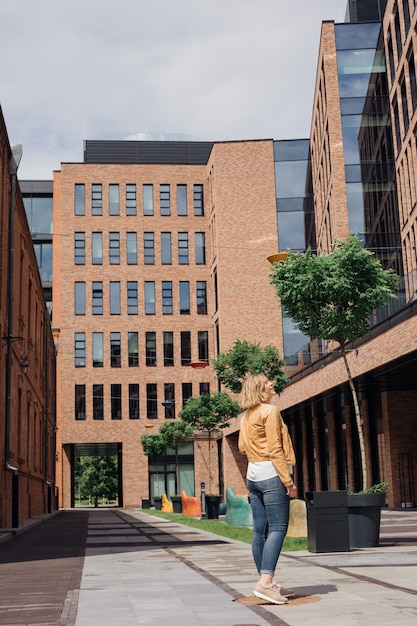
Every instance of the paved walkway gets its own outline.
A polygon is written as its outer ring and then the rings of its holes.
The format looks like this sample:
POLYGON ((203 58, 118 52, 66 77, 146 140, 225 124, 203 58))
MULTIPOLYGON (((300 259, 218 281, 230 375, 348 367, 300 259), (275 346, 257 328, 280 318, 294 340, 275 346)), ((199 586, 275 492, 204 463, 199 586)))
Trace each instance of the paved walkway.
POLYGON ((281 554, 278 579, 295 589, 297 596, 286 605, 278 606, 264 604, 252 595, 255 575, 250 546, 155 517, 138 510, 106 509, 64 510, 0 544, 0 625, 5 626, 23 624, 27 626, 180 626, 346 626, 367 625, 396 626, 417 624, 417 510, 383 511, 380 547, 342 553, 314 554, 307 551, 281 554))

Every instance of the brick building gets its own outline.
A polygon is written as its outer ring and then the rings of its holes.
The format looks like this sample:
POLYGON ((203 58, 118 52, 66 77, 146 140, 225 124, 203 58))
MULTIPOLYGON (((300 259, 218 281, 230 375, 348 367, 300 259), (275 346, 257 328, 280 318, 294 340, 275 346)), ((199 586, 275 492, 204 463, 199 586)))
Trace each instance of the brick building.
POLYGON ((0 110, 0 195, 1 199, 0 228, 0 320, 1 346, 0 375, 0 428, 2 435, 1 459, 0 526, 4 528, 15 528, 28 519, 54 510, 57 504, 55 481, 55 348, 41 282, 17 175, 21 152, 20 147, 11 148, 4 120, 0 110))
MULTIPOLYGON (((417 452, 414 438, 416 393, 416 246, 415 206, 417 190, 415 174, 417 83, 415 65, 417 11, 408 0, 348 0, 348 23, 322 22, 310 138, 292 141, 267 140, 226 142, 158 141, 86 141, 82 163, 64 163, 54 177, 53 320, 59 342, 58 367, 58 418, 57 479, 64 506, 74 505, 75 459, 85 454, 109 454, 119 457, 119 504, 133 507, 164 489, 170 496, 176 491, 174 454, 146 459, 139 438, 175 416, 188 396, 218 390, 211 366, 193 369, 191 362, 209 362, 220 351, 227 351, 237 339, 276 345, 283 354, 291 383, 276 400, 291 431, 297 454, 296 480, 301 494, 313 490, 360 488, 362 475, 357 433, 344 366, 338 353, 318 339, 305 338, 279 308, 269 277, 268 255, 278 249, 329 251, 334 241, 356 231, 386 267, 393 268, 402 277, 397 300, 374 315, 368 336, 350 346, 349 361, 360 396, 367 456, 372 482, 389 482, 388 506, 415 505, 417 452)), ((217 442, 218 491, 231 484, 237 492, 244 492, 245 460, 237 453, 238 418, 217 442)), ((198 437, 180 451, 180 487, 198 495, 200 482, 208 480, 207 440, 198 437)))
MULTIPOLYGON (((227 350, 238 337, 244 338, 249 329, 252 341, 275 343, 281 338, 279 312, 269 282, 267 255, 276 248, 277 236, 273 141, 256 141, 209 144, 194 142, 87 142, 83 164, 64 163, 54 178, 53 323, 59 330, 58 381, 58 485, 62 484, 63 506, 73 504, 74 459, 85 454, 118 454, 120 477, 119 503, 133 507, 165 490, 171 496, 177 490, 173 455, 159 460, 160 468, 144 456, 140 436, 156 431, 163 422, 174 418, 187 397, 218 390, 211 368, 192 368, 192 362, 208 362, 221 350, 227 350), (263 218, 254 220, 254 210, 263 218)), ((198 494, 201 481, 208 483, 207 441, 200 437, 180 450, 180 487, 198 494)), ((211 491, 223 489, 217 477, 211 491)))
MULTIPOLYGON (((335 24, 323 21, 320 45, 309 149, 310 161, 304 185, 314 196, 314 234, 305 240, 319 251, 327 252, 335 238, 344 238, 351 232, 360 233, 367 247, 374 251, 385 267, 392 267, 401 277, 398 299, 376 314, 368 336, 350 346, 349 364, 359 391, 368 464, 373 483, 384 480, 389 483, 388 506, 415 506, 417 449, 414 434, 416 423, 416 344, 414 340, 417 328, 415 297, 416 287, 416 111, 417 99, 415 61, 417 12, 414 4, 404 0, 387 2, 383 23, 377 22, 335 24)), ((346 374, 340 355, 319 341, 305 344, 290 361, 286 359, 291 382, 277 402, 292 433, 298 458, 297 481, 301 493, 312 490, 345 489, 357 490, 361 485, 361 467, 357 433, 346 374)), ((236 450, 238 425, 226 433, 225 455, 231 459, 236 450)), ((371 8, 371 3, 352 3, 350 10, 371 8)), ((292 156, 294 172, 301 160, 299 145, 298 156, 292 156)), ((310 213, 307 194, 299 199, 310 213)), ((278 221, 282 218, 278 197, 278 221)), ((298 249, 287 241, 286 247, 298 249)))

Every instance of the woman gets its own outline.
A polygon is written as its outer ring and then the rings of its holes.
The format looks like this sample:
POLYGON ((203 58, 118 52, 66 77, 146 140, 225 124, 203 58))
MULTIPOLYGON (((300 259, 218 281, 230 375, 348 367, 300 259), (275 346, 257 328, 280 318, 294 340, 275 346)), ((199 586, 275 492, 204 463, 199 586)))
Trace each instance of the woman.
POLYGON ((287 530, 289 518, 289 499, 297 497, 297 488, 294 483, 290 471, 295 462, 295 455, 289 434, 277 407, 270 404, 270 400, 275 393, 273 383, 263 374, 247 375, 243 383, 240 398, 240 405, 245 409, 241 422, 239 437, 239 451, 247 456, 248 466, 246 476, 254 522, 254 531, 252 545, 253 556, 260 578, 253 592, 255 596, 276 604, 286 604, 289 598, 295 595, 293 590, 282 587, 274 578, 275 570, 287 530))

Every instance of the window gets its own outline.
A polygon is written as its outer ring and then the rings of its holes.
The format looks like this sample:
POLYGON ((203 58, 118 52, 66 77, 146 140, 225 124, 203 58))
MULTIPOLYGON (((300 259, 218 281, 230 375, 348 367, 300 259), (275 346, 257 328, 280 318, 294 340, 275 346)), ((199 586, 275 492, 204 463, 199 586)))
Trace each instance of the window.
POLYGON ((199 387, 199 392, 201 396, 208 395, 210 394, 210 383, 206 382, 200 382, 199 387))
POLYGON ((154 215, 153 198, 153 185, 145 184, 147 185, 143 185, 143 216, 150 216, 154 215))
POLYGON ((96 264, 101 265, 103 262, 103 236, 101 232, 92 232, 92 264, 96 264))
POLYGON ((414 111, 417 107, 417 88, 416 71, 413 46, 411 44, 407 59, 408 63, 409 74, 411 95, 412 101, 412 110, 414 111))
POLYGON ((75 409, 75 420, 86 420, 86 412, 85 389, 85 385, 75 384, 75 404, 74 402, 75 409))
POLYGON ((102 215, 102 184, 92 184, 92 215, 97 216, 102 215))
POLYGON ((206 281, 196 281, 196 290, 197 310, 197 314, 202 315, 207 315, 207 292, 206 281))
POLYGON ((126 216, 135 216, 137 212, 136 186, 136 184, 126 184, 126 216))
POLYGON ((74 295, 75 301, 75 315, 85 315, 86 311, 86 289, 85 282, 75 282, 75 291, 74 295))
POLYGON ((112 265, 116 264, 116 265, 120 264, 120 232, 109 232, 109 263, 112 265))
POLYGON ((154 245, 154 232, 144 232, 144 265, 150 265, 154 264, 155 260, 154 245))
POLYGON ((208 363, 209 362, 208 341, 208 331, 198 331, 198 355, 199 361, 204 361, 208 363))
POLYGON ((189 254, 188 233, 186 232, 178 232, 178 264, 189 264, 189 254))
POLYGON ((163 346, 164 366, 174 366, 174 336, 172 332, 167 331, 163 333, 163 346))
POLYGON ((157 419, 157 385, 153 383, 148 383, 146 386, 147 408, 147 419, 157 419))
POLYGON ((401 73, 400 80, 400 85, 402 105, 402 111, 404 127, 404 133, 407 133, 409 125, 409 115, 407 99, 407 92, 404 72, 401 73))
POLYGON ((395 14, 394 21, 395 32, 397 51, 397 58, 399 64, 399 60, 400 62, 402 51, 402 39, 400 23, 400 19, 398 7, 397 5, 397 10, 395 14))
POLYGON ((119 184, 109 184, 109 215, 116 216, 120 214, 119 199, 119 184))
POLYGON ((175 419, 176 415, 175 410, 175 387, 174 383, 165 383, 164 386, 165 418, 168 419, 175 419))
POLYGON ((160 184, 160 216, 168 216, 171 214, 170 203, 170 184, 160 184))
POLYGON ((137 264, 137 232, 126 232, 126 260, 127 264, 137 264))
POLYGON ((129 419, 139 419, 140 416, 139 411, 139 384, 135 383, 130 383, 128 388, 129 390, 129 419))
POLYGON ((119 332, 110 332, 110 359, 111 367, 117 367, 117 368, 121 367, 121 336, 119 332))
POLYGON ((111 420, 122 420, 122 405, 121 388, 121 384, 111 384, 111 420))
POLYGON ((103 283, 100 281, 93 281, 92 286, 92 311, 93 315, 103 315, 103 283))
POLYGON ((77 332, 74 336, 74 343, 75 363, 75 367, 86 367, 86 340, 84 332, 77 332))
POLYGON ((161 232, 161 264, 172 264, 171 238, 171 233, 167 232, 161 232))
POLYGON ((33 242, 35 252, 39 270, 41 277, 42 281, 52 282, 52 244, 44 242, 33 242))
POLYGON ((183 184, 177 184, 177 212, 178 216, 187 216, 187 186, 183 184))
POLYGON ((190 382, 185 382, 187 383, 182 383, 182 405, 184 406, 187 400, 191 397, 192 397, 192 383, 190 382))
POLYGON ((205 243, 205 233, 197 232, 195 235, 195 260, 196 264, 206 264, 205 243))
POLYGON ((190 314, 190 290, 188 281, 180 281, 179 285, 180 301, 180 314, 190 314))
POLYGON ((194 216, 204 216, 204 209, 203 188, 203 184, 195 184, 193 187, 194 212, 194 216))
POLYGON ((173 304, 172 285, 172 281, 162 281, 162 314, 173 314, 173 304))
POLYGON ((120 296, 120 282, 115 282, 110 282, 110 315, 120 315, 121 311, 120 296))
POLYGON ((92 353, 93 367, 103 367, 103 356, 104 352, 103 345, 103 333, 99 332, 93 332, 92 337, 92 353))
POLYGON ((127 281, 127 311, 129 315, 138 314, 138 285, 137 281, 127 281))
POLYGON ((74 209, 75 215, 81 216, 85 215, 85 184, 75 184, 74 189, 74 209))
POLYGON ((146 281, 144 286, 145 290, 145 314, 149 314, 151 315, 155 314, 156 310, 155 303, 155 283, 152 281, 146 281))
POLYGON ((191 361, 191 335, 189 331, 181 331, 181 365, 186 366, 190 365, 191 361))
POLYGON ((138 354, 138 332, 128 332, 128 367, 138 367, 139 363, 138 354))
POLYGON ((156 355, 156 332, 146 332, 145 336, 146 348, 146 366, 156 366, 157 362, 156 355))
POLYGON ((104 389, 102 384, 93 384, 93 420, 104 420, 104 389))
POLYGON ((75 232, 74 237, 74 261, 75 265, 85 265, 85 232, 75 232))
POLYGON ((405 35, 407 36, 410 26, 410 13, 409 0, 403 0, 403 9, 404 21, 405 35))

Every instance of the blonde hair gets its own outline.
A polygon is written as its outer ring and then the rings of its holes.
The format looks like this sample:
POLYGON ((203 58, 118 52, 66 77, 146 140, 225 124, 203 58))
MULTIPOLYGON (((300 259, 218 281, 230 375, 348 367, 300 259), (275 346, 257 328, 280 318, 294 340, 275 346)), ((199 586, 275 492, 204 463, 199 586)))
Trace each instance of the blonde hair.
POLYGON ((269 380, 266 375, 262 373, 246 375, 243 381, 239 399, 240 406, 245 409, 251 408, 264 402, 267 398, 267 394, 265 390, 265 384, 269 380))

